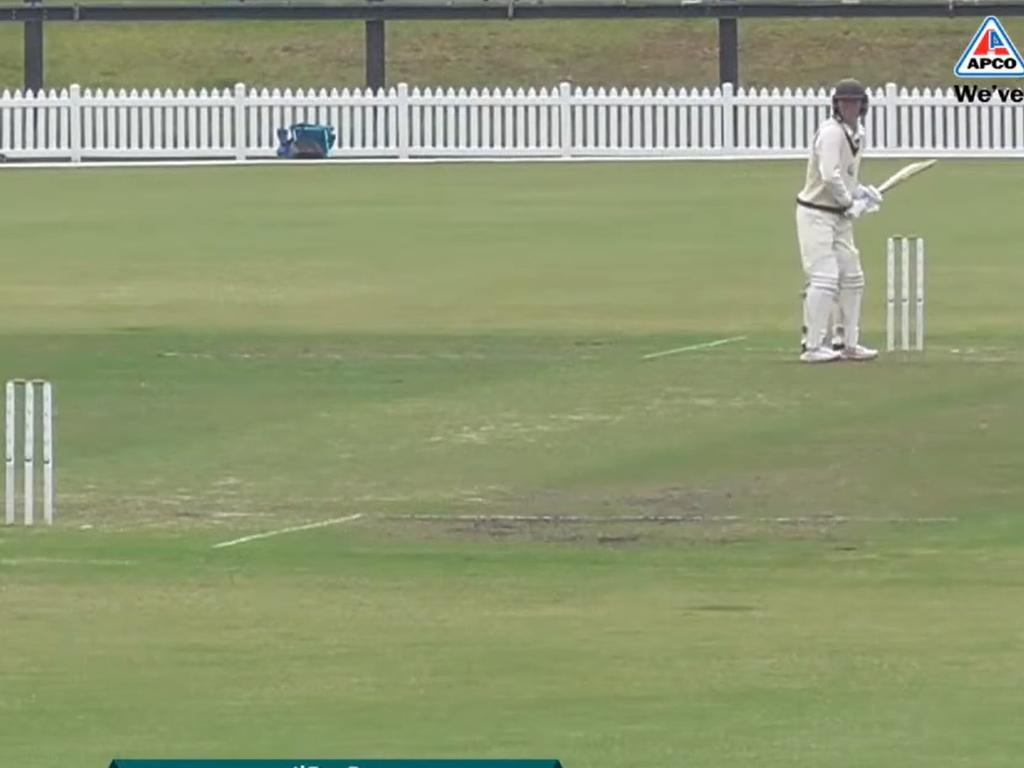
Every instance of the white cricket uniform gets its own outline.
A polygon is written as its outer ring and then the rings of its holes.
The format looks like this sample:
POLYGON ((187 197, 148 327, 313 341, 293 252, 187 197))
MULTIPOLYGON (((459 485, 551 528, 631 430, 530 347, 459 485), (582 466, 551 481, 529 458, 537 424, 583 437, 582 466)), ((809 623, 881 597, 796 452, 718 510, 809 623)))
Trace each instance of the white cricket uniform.
POLYGON ((859 342, 860 309, 864 286, 864 276, 853 235, 853 220, 843 214, 850 207, 859 185, 858 178, 863 136, 859 129, 854 129, 832 116, 820 126, 813 142, 807 168, 805 185, 797 196, 796 223, 802 265, 805 275, 804 321, 808 349, 824 344, 830 316, 837 297, 847 346, 856 346, 859 342))

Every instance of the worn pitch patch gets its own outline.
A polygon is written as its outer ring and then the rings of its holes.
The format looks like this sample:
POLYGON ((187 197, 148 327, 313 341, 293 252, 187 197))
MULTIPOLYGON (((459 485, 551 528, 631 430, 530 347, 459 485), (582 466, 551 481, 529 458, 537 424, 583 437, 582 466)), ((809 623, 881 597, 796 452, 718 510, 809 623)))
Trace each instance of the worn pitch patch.
POLYGON ((400 520, 418 522, 468 522, 487 523, 492 522, 605 524, 628 523, 671 523, 736 522, 792 524, 825 523, 873 523, 937 524, 958 522, 958 517, 927 517, 913 518, 827 515, 815 516, 752 517, 736 515, 633 515, 609 517, 578 515, 462 515, 410 514, 411 515, 385 516, 385 520, 400 520))

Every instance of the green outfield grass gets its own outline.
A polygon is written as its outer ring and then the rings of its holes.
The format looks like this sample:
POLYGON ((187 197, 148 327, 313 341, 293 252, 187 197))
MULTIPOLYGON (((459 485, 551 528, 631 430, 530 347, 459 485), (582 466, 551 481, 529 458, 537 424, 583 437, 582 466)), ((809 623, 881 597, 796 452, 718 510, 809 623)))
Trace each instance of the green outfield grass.
MULTIPOLYGON (((717 24, 712 21, 491 22, 441 23, 401 22, 388 24, 388 82, 435 86, 542 86, 566 80, 584 86, 703 86, 717 84, 717 24)), ((94 87, 228 87, 239 81, 254 85, 301 87, 361 86, 364 82, 364 27, 357 23, 255 23, 133 24, 47 24, 46 29, 46 83, 53 88, 73 83, 94 87)), ((954 83, 953 67, 981 21, 980 17, 951 20, 743 20, 740 25, 742 83, 760 86, 825 86, 851 74, 874 86, 891 81, 913 87, 954 83)), ((20 87, 23 81, 20 24, 0 24, 0 87, 20 87)), ((1006 16, 1005 28, 1020 46, 1024 40, 1024 21, 1006 16)))
MULTIPOLYGON (((791 199, 804 171, 799 162, 416 165, 0 171, 5 216, 0 375, 49 377, 57 389, 58 525, 52 529, 0 528, 0 753, 11 766, 104 766, 112 756, 559 756, 569 768, 606 766, 1016 766, 1024 744, 1014 713, 1024 705, 1020 654, 1024 592, 1021 455, 1024 412, 1017 162, 948 161, 897 191, 856 229, 868 275, 866 341, 882 344, 883 240, 893 232, 923 234, 928 248, 928 352, 886 355, 874 365, 797 365, 800 283, 791 199), (357 514, 358 520, 217 549, 219 541, 357 514), (733 343, 644 361, 648 353, 737 336, 733 343), (498 516, 563 517, 534 523, 498 516)), ((900 163, 867 159, 863 175, 881 180, 900 163)))

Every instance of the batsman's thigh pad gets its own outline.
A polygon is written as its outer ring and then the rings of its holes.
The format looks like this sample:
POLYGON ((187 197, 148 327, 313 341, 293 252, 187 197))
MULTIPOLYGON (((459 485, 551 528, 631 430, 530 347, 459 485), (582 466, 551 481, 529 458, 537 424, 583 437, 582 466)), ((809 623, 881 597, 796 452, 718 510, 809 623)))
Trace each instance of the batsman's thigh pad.
POLYGON ((842 220, 836 230, 836 237, 834 246, 839 272, 841 286, 855 288, 864 286, 864 276, 859 253, 853 238, 853 222, 848 220, 842 220))
POLYGON ((843 219, 834 214, 798 206, 796 214, 797 230, 802 266, 810 286, 833 292, 838 290, 840 272, 835 251, 836 227, 843 219))

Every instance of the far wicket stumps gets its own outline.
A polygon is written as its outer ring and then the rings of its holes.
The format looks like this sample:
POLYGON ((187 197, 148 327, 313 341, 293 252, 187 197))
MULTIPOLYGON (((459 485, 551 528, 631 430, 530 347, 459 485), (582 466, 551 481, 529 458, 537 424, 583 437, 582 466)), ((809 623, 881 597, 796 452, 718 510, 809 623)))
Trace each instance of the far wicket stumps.
POLYGON ((36 483, 35 472, 36 429, 37 421, 35 402, 37 389, 42 399, 41 429, 41 443, 43 470, 43 516, 46 524, 52 524, 54 519, 53 393, 52 383, 44 380, 13 379, 6 383, 5 450, 6 474, 5 499, 5 523, 12 526, 16 521, 16 470, 17 436, 19 421, 23 428, 23 516, 25 525, 33 525, 35 514, 34 508, 36 483), (22 392, 24 405, 22 419, 18 413, 18 392, 22 392))
POLYGON ((924 350, 925 250, 924 241, 922 237, 894 235, 888 238, 886 251, 887 301, 887 351, 895 351, 898 342, 903 351, 911 350, 911 300, 916 306, 916 316, 914 325, 915 339, 914 348, 918 351, 924 350), (899 293, 900 319, 898 338, 895 313, 897 288, 899 293), (914 264, 911 270, 912 259, 914 264))

